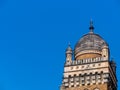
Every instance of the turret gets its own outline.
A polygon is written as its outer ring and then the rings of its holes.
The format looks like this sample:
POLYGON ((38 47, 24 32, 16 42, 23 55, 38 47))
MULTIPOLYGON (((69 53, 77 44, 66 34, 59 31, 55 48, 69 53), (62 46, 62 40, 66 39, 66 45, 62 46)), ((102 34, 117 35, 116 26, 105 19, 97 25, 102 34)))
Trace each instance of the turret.
POLYGON ((116 68, 116 63, 112 60, 111 62, 110 59, 110 52, 108 43, 98 34, 97 35, 94 31, 93 21, 91 19, 90 24, 90 28, 89 26, 90 31, 86 34, 81 37, 76 44, 72 52, 72 48, 70 47, 70 43, 68 46, 65 53, 66 55, 66 60, 64 66, 64 71, 63 75, 62 84, 60 88, 60 90, 117 90, 117 85, 116 68))
POLYGON ((105 60, 109 60, 109 48, 106 44, 102 46, 102 58, 105 60))
POLYGON ((72 49, 70 45, 71 44, 69 44, 66 50, 66 62, 71 62, 72 60, 72 49))

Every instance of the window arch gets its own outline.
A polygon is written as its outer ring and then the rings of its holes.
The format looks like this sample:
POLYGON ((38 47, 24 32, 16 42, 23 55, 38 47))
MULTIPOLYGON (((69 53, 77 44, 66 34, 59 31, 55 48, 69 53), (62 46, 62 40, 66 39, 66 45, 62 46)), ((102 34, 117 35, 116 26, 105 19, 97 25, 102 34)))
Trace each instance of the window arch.
POLYGON ((94 90, 101 90, 99 88, 95 88, 94 90))

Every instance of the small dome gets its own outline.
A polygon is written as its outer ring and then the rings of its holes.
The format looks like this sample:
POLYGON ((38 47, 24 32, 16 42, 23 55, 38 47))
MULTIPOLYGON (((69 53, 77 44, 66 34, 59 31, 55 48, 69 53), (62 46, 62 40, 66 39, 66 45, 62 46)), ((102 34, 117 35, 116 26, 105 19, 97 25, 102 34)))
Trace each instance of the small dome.
POLYGON ((90 28, 89 26, 90 32, 89 33, 84 35, 77 43, 75 46, 74 52, 75 58, 75 59, 79 60, 78 59, 90 58, 99 57, 103 54, 101 53, 103 48, 108 48, 108 45, 105 41, 100 35, 96 34, 93 32, 94 28, 93 23, 94 22, 90 21, 90 28))
POLYGON ((75 46, 75 52, 74 50, 75 57, 77 57, 81 55, 82 53, 82 55, 85 54, 80 52, 82 52, 86 51, 84 52, 89 54, 89 56, 87 55, 85 55, 85 58, 87 58, 87 56, 90 57, 90 53, 92 56, 98 57, 96 56, 100 56, 102 49, 102 48, 107 47, 108 47, 108 45, 102 38, 102 37, 97 34, 91 33, 87 33, 89 34, 84 35, 77 43, 75 46), (90 52, 90 50, 95 52, 94 53, 90 52))
POLYGON ((70 45, 71 44, 69 44, 66 50, 66 54, 69 54, 67 53, 71 54, 72 53, 72 49, 70 45))
POLYGON ((101 50, 103 46, 107 46, 107 43, 97 34, 93 34, 95 33, 91 34, 87 34, 82 37, 77 43, 75 47, 75 51, 77 54, 77 51, 87 50, 90 49, 94 49, 101 50))

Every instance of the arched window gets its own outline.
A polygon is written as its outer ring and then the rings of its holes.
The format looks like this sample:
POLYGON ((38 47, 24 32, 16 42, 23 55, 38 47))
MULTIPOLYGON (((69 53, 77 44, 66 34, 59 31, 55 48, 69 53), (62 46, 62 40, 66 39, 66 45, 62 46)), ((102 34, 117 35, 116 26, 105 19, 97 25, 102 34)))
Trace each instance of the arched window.
POLYGON ((101 90, 97 88, 96 88, 93 90, 101 90))

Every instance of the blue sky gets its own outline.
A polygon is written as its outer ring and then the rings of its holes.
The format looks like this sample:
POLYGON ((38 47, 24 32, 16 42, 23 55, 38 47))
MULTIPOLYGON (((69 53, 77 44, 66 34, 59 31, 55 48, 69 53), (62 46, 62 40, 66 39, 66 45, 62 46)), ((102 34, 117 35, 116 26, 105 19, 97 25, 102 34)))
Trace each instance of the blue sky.
MULTIPOLYGON (((65 50, 69 42, 74 50, 74 46, 81 36, 89 32, 89 22, 91 18, 93 19, 95 28, 95 32, 100 34, 109 44, 111 52, 111 57, 115 57, 114 58, 117 64, 117 73, 118 81, 120 81, 120 65, 119 67, 120 59, 119 61, 120 56, 119 52, 120 48, 120 0, 49 0, 51 1, 46 0, 40 1, 42 0, 0 0, 0 90, 58 90, 61 83, 63 72, 63 67, 65 60, 65 50)), ((119 83, 118 87, 120 87, 120 83, 119 83)))

